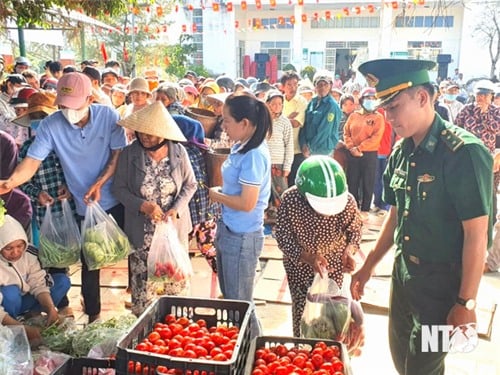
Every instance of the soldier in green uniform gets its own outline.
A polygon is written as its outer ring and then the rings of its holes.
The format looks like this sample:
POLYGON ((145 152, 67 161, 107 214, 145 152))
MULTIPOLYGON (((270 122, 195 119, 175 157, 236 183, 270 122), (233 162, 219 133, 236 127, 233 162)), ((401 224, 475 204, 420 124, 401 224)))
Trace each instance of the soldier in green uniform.
POLYGON ((359 70, 377 91, 377 97, 396 133, 403 138, 394 148, 384 175, 384 201, 392 205, 379 237, 363 265, 352 277, 351 291, 355 299, 361 299, 365 285, 377 264, 395 243, 396 249, 392 279, 389 318, 389 343, 394 364, 400 375, 431 375, 444 374, 444 361, 446 353, 439 342, 439 352, 427 352, 422 337, 422 326, 431 330, 433 326, 451 325, 455 327, 476 322, 475 301, 483 268, 487 246, 491 239, 492 213, 492 157, 479 139, 468 132, 445 121, 434 111, 433 100, 435 93, 427 72, 436 65, 432 61, 384 59, 369 61, 360 66, 359 70))

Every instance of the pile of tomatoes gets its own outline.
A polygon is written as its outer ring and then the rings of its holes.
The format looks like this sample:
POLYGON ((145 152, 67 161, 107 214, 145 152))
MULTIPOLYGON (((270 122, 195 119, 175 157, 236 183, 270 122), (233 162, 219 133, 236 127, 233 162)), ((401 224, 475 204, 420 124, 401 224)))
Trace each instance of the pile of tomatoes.
POLYGON ((324 342, 318 341, 312 349, 304 347, 299 347, 295 346, 289 349, 285 345, 281 344, 273 346, 260 348, 255 351, 254 364, 252 375, 344 375, 344 365, 340 358, 340 347, 333 345, 329 346, 324 342))
MULTIPOLYGON (((196 321, 191 320, 186 317, 181 317, 177 318, 172 314, 167 314, 162 322, 158 322, 154 325, 154 329, 140 342, 136 345, 134 349, 140 351, 171 356, 174 357, 205 360, 220 362, 227 361, 232 358, 235 346, 238 340, 239 328, 235 326, 230 327, 224 324, 218 326, 208 327, 206 322, 203 318, 196 321)), ((128 368, 129 373, 142 374, 149 373, 149 367, 133 361, 129 361, 128 368)), ((157 366, 156 370, 160 373, 172 373, 176 374, 175 370, 170 370, 163 366, 157 366)))

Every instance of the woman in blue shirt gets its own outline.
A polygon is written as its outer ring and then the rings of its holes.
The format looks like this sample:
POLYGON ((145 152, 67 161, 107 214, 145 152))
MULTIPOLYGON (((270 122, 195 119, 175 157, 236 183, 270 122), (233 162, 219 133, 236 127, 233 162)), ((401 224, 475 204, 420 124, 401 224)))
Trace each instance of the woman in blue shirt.
MULTIPOLYGON (((223 181, 222 187, 212 187, 209 194, 211 200, 222 204, 222 221, 218 224, 215 244, 219 284, 225 298, 252 301, 255 274, 258 260, 264 244, 263 224, 264 220, 264 211, 268 204, 271 188, 270 155, 265 140, 272 130, 272 121, 270 113, 264 102, 247 93, 234 93, 226 99, 223 110, 223 128, 235 143, 221 169, 223 181)), ((254 311, 251 318, 251 338, 260 335, 260 325, 254 311)))

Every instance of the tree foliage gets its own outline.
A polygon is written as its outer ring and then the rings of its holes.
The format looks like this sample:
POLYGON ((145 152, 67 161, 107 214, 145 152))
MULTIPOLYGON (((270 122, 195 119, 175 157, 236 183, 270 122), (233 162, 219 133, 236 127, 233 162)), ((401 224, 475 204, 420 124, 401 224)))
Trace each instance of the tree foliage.
MULTIPOLYGON (((93 17, 106 16, 115 16, 125 13, 129 7, 137 4, 137 0, 2 0, 0 3, 0 22, 4 23, 9 20, 13 20, 19 26, 31 25, 48 26, 47 11, 54 8, 61 8, 69 10, 81 10, 86 14, 93 17)), ((151 2, 151 0, 146 0, 145 2, 151 2)))
POLYGON ((477 19, 477 22, 474 27, 473 35, 479 39, 483 45, 487 46, 491 64, 490 67, 490 76, 491 78, 495 77, 497 64, 500 58, 500 1, 485 3, 484 8, 481 14, 477 19))

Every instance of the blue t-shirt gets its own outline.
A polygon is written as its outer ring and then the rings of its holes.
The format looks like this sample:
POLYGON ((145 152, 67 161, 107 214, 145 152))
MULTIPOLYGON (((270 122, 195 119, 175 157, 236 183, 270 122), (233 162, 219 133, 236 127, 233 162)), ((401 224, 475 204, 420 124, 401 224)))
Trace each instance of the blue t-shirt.
POLYGON ((233 146, 227 160, 223 164, 221 169, 223 181, 222 193, 230 195, 240 195, 242 190, 242 185, 249 185, 259 187, 259 196, 256 206, 252 211, 248 212, 232 209, 222 204, 222 218, 225 225, 232 231, 236 233, 247 233, 256 231, 263 228, 264 212, 268 205, 271 188, 270 154, 266 142, 263 142, 260 146, 249 151, 243 154, 236 151, 242 146, 239 143, 233 146))
MULTIPOLYGON (((69 190, 72 194, 76 205, 76 210, 79 215, 84 216, 86 208, 83 198, 85 194, 101 173, 109 161, 112 150, 123 149, 126 145, 126 137, 123 127, 116 125, 120 115, 113 109, 103 105, 90 105, 90 117, 88 123, 82 128, 69 123, 59 110, 41 121, 34 141, 27 152, 27 156, 37 160, 44 160, 50 152, 54 151, 60 160, 69 190)), ((103 209, 107 210, 119 203, 111 193, 112 178, 104 184, 101 190, 101 198, 99 202, 103 209)))

